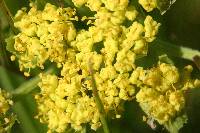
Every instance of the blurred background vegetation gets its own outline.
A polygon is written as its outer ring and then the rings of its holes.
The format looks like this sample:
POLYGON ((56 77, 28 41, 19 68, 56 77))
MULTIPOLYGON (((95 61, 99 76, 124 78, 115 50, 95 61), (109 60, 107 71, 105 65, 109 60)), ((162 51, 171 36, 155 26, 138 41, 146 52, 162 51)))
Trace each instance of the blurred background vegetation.
MULTIPOLYGON (((200 50, 200 0, 177 0, 176 2, 167 13, 162 16, 159 13, 159 11, 155 11, 151 13, 162 25, 160 29, 159 38, 173 44, 189 47, 195 49, 200 50)), ((5 50, 4 40, 7 36, 9 32, 8 24, 2 10, 0 10, 0 18, 1 22, 0 25, 1 29, 0 34, 1 38, 0 55, 0 88, 15 88, 27 80, 23 75, 18 69, 17 63, 9 61, 10 53, 5 50)), ((144 114, 136 102, 129 102, 124 105, 125 110, 124 114, 120 120, 109 120, 109 124, 112 133, 147 133, 166 132, 163 128, 158 126, 157 130, 152 130, 146 123, 142 121, 142 117, 144 114)), ((22 123, 15 123, 12 129, 12 133, 42 133, 46 132, 46 126, 39 123, 34 117, 36 113, 36 105, 33 99, 33 95, 29 94, 16 99, 17 102, 13 108, 16 113, 19 117, 19 121, 22 123)), ((199 120, 200 122, 200 88, 189 92, 186 94, 187 102, 187 114, 189 119, 187 124, 181 129, 180 133, 199 133, 200 131, 199 120)), ((29 2, 28 0, 5 0, 6 3, 12 14, 15 15, 16 11, 25 6, 27 7, 29 2)), ((190 64, 194 66, 193 76, 200 78, 200 72, 193 62, 175 57, 169 56, 179 68, 183 68, 184 65, 190 64)), ((149 56, 145 58, 145 62, 146 63, 142 62, 144 66, 149 66, 154 64, 157 59, 157 55, 161 54, 158 50, 150 47, 149 56)), ((98 132, 102 132, 101 128, 98 132)))

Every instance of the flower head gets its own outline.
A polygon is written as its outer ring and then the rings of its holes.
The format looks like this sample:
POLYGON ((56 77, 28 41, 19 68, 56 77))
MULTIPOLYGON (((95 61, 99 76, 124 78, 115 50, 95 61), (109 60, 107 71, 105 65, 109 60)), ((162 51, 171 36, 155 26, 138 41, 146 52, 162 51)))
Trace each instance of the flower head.
POLYGON ((33 4, 27 14, 23 9, 17 12, 15 26, 20 29, 20 33, 15 36, 15 44, 16 56, 19 61, 21 70, 34 68, 37 66, 43 68, 44 62, 49 61, 57 63, 60 67, 60 75, 50 74, 40 74, 41 82, 38 84, 41 90, 41 92, 35 96, 38 106, 38 114, 36 117, 42 122, 48 124, 49 131, 64 132, 67 128, 71 127, 76 130, 81 130, 84 124, 89 123, 94 130, 101 126, 100 117, 92 92, 92 85, 90 81, 90 75, 88 65, 90 60, 94 71, 94 75, 97 85, 97 90, 106 112, 115 112, 116 117, 120 118, 118 109, 123 101, 132 100, 135 93, 135 87, 130 79, 131 75, 136 69, 135 60, 139 54, 146 55, 147 51, 148 43, 154 40, 160 24, 155 21, 148 15, 142 25, 137 19, 138 11, 133 7, 129 5, 129 0, 119 0, 115 1, 105 0, 73 0, 75 6, 79 7, 83 5, 88 6, 91 11, 95 11, 94 16, 90 17, 82 16, 81 21, 92 19, 88 29, 84 29, 76 30, 73 22, 75 19, 75 10, 71 8, 58 8, 48 3, 41 12, 33 4), (124 23, 127 19, 133 23, 129 26, 125 26, 124 23))
POLYGON ((141 70, 136 73, 145 73, 142 78, 139 78, 139 74, 135 74, 136 72, 133 73, 131 79, 132 83, 136 83, 140 87, 140 91, 136 94, 136 98, 144 112, 150 117, 151 117, 156 120, 161 124, 165 124, 176 117, 183 110, 185 106, 185 101, 184 94, 186 87, 185 89, 186 84, 191 84, 191 87, 186 88, 188 89, 191 88, 195 88, 195 80, 191 80, 189 73, 187 76, 185 75, 180 74, 175 66, 163 63, 161 63, 156 67, 146 71, 142 70, 141 70), (190 79, 188 82, 184 81, 182 77, 189 79, 190 79))
POLYGON ((73 19, 76 11, 71 8, 58 8, 55 6, 47 3, 43 11, 37 10, 37 7, 32 2, 30 11, 26 12, 26 9, 19 10, 15 16, 15 25, 20 31, 20 33, 14 37, 15 41, 14 46, 15 51, 14 53, 18 59, 21 72, 22 71, 29 72, 31 68, 39 67, 43 69, 44 67, 44 63, 49 60, 49 61, 54 62, 58 64, 58 66, 62 65, 66 58, 66 53, 65 51, 69 43, 74 39, 76 35, 76 31, 72 22, 68 20, 73 19))
POLYGON ((13 104, 13 102, 8 98, 10 97, 9 93, 5 92, 5 91, 0 89, 0 132, 8 132, 11 128, 15 121, 15 116, 9 112, 11 104, 12 106, 13 104))

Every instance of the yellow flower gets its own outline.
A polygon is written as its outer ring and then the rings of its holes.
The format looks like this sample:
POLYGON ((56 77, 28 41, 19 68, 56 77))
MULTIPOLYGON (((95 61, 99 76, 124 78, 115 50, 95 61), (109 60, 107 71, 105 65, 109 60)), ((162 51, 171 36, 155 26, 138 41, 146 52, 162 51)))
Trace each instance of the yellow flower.
POLYGON ((85 4, 88 0, 72 0, 72 2, 73 2, 75 6, 79 7, 85 4))
POLYGON ((102 3, 101 0, 87 0, 87 2, 86 6, 88 6, 89 7, 91 11, 98 11, 101 7, 102 3))
POLYGON ((156 0, 139 0, 139 4, 141 4, 144 9, 148 12, 152 11, 153 9, 157 7, 157 3, 156 0))
POLYGON ((138 12, 135 8, 136 7, 130 6, 129 6, 126 11, 125 14, 125 15, 127 19, 132 21, 135 20, 136 16, 137 18, 138 12))
POLYGON ((0 119, 1 117, 0 122, 0 132, 2 133, 10 131, 10 129, 14 123, 15 121, 15 116, 10 112, 9 111, 11 107, 13 104, 12 100, 8 99, 10 98, 10 94, 3 90, 2 91, 0 87, 0 119))
POLYGON ((145 34, 145 38, 147 42, 152 42, 155 38, 156 33, 157 35, 158 29, 161 24, 156 22, 156 20, 155 22, 151 16, 147 16, 144 22, 145 28, 144 26, 145 34))
POLYGON ((171 105, 173 105, 176 111, 180 111, 185 105, 185 100, 182 92, 181 91, 178 91, 170 93, 169 97, 169 101, 171 105))
POLYGON ((126 10, 124 9, 128 6, 129 0, 113 0, 115 1, 111 0, 102 0, 102 1, 105 5, 106 8, 112 11, 122 10, 126 10))
POLYGON ((1 109, 0 107, 0 113, 3 114, 5 114, 8 110, 11 103, 12 105, 12 101, 11 101, 7 99, 9 95, 9 94, 0 89, 0 105, 1 109))

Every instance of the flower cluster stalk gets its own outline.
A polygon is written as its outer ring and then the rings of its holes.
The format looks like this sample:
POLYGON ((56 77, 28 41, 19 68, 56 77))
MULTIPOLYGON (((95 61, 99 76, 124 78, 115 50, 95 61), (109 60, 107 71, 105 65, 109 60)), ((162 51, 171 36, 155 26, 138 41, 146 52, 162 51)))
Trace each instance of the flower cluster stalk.
POLYGON ((0 6, 1 10, 4 10, 2 11, 6 14, 5 15, 10 27, 15 35, 16 33, 17 35, 17 32, 14 26, 14 22, 13 17, 5 2, 4 0, 0 0, 0 6))
POLYGON ((104 109, 103 105, 98 93, 96 82, 94 76, 94 74, 91 61, 90 59, 89 64, 89 71, 91 76, 91 80, 93 95, 98 109, 100 114, 100 119, 103 127, 104 133, 110 133, 109 130, 108 125, 106 119, 106 113, 104 109))

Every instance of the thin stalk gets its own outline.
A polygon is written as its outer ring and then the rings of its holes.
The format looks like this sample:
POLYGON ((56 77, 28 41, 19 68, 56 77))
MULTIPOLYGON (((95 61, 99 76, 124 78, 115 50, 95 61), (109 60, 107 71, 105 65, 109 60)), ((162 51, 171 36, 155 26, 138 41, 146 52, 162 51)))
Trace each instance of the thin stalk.
POLYGON ((12 15, 6 4, 4 0, 0 0, 0 7, 3 11, 5 15, 10 27, 14 34, 17 34, 17 31, 14 26, 14 20, 12 15))
POLYGON ((196 56, 193 58, 194 62, 200 71, 200 56, 196 55, 198 56, 196 56))
MULTIPOLYGON (((27 81, 23 83, 17 88, 11 91, 11 94, 15 96, 20 95, 24 95, 29 93, 34 89, 35 89, 40 81, 41 80, 39 76, 35 76, 37 77, 34 77, 28 81, 27 81)), ((53 72, 53 68, 52 67, 48 69, 45 73, 46 74, 52 73, 53 72)))
POLYGON ((104 109, 104 107, 100 98, 98 94, 98 92, 96 82, 94 76, 94 74, 91 61, 89 61, 89 70, 91 77, 91 81, 93 94, 98 110, 100 114, 100 120, 102 124, 104 132, 105 133, 109 133, 109 130, 108 125, 106 119, 106 113, 104 109))
POLYGON ((2 32, 1 30, 2 28, 2 22, 0 18, 0 65, 1 65, 5 66, 5 62, 3 58, 4 54, 4 50, 3 45, 2 34, 1 36, 2 32))

